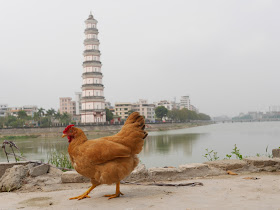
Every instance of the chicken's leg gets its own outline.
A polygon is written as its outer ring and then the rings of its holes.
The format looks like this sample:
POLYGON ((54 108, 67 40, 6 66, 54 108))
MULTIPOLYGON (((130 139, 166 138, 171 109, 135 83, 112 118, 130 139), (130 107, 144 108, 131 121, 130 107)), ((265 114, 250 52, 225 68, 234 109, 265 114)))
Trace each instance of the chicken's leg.
POLYGON ((79 196, 75 197, 69 198, 69 200, 73 199, 77 199, 80 200, 84 198, 89 198, 91 197, 87 195, 98 185, 92 185, 86 192, 79 196))
POLYGON ((121 195, 125 195, 124 194, 120 192, 120 182, 117 182, 116 185, 116 193, 115 194, 107 195, 103 195, 106 197, 110 197, 107 199, 110 199, 118 197, 121 195))

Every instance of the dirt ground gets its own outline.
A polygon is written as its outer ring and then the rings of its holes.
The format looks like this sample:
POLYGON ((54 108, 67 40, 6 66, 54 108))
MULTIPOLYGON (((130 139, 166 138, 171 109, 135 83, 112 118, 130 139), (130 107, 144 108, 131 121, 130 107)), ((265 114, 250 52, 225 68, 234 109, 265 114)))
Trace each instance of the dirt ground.
POLYGON ((99 186, 90 193, 91 198, 87 198, 82 200, 68 200, 68 198, 82 194, 90 185, 89 183, 75 184, 54 184, 43 187, 39 187, 33 193, 28 190, 20 190, 16 192, 0 193, 0 210, 13 209, 93 209, 120 209, 124 210, 153 209, 242 209, 280 209, 280 172, 273 173, 260 173, 234 176, 228 175, 171 182, 178 183, 203 182, 204 186, 187 186, 181 187, 151 186, 126 184, 121 185, 121 191, 126 195, 113 199, 109 200, 102 195, 114 193, 116 186, 109 186, 105 185, 99 186), (256 177, 260 179, 243 179, 246 177, 256 177))

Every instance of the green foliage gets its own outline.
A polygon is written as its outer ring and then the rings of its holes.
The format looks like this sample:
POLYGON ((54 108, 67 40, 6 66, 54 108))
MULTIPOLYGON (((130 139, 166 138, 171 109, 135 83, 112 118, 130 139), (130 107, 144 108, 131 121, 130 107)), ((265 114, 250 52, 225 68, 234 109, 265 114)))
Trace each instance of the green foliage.
POLYGON ((65 112, 61 115, 61 116, 59 120, 61 123, 68 124, 71 122, 71 115, 65 112))
POLYGON ((23 139, 36 138, 40 136, 41 135, 26 135, 24 136, 6 136, 0 137, 0 140, 8 140, 23 139))
POLYGON ((113 113, 107 108, 105 108, 106 112, 106 121, 111 121, 113 118, 113 113))
POLYGON ((227 154, 226 153, 226 158, 224 159, 230 159, 232 156, 233 155, 227 154))
POLYGON ((268 146, 269 146, 268 144, 265 150, 265 154, 262 155, 259 153, 256 154, 257 157, 264 156, 271 158, 274 156, 272 154, 268 152, 268 146))
POLYGON ((202 156, 204 157, 209 161, 214 161, 219 159, 218 155, 217 157, 217 152, 216 152, 213 150, 209 151, 208 149, 204 149, 206 150, 206 154, 202 156))
POLYGON ((157 108, 156 106, 155 113, 157 118, 161 120, 162 120, 163 117, 167 116, 168 110, 168 109, 163 106, 158 106, 157 108))
MULTIPOLYGON (((208 151, 210 150, 206 149, 207 153, 204 155, 202 156, 204 157, 208 160, 211 161, 216 160, 220 157, 217 157, 217 152, 212 151, 214 150, 208 151), (212 156, 213 154, 213 158, 212 156)), ((231 153, 232 154, 236 156, 236 159, 242 160, 243 159, 243 155, 240 154, 240 149, 237 148, 236 144, 235 144, 233 149, 231 153)), ((265 156, 271 158, 274 156, 272 154, 268 152, 268 144, 265 150, 266 152, 267 153, 262 156, 265 156)), ((223 159, 229 159, 233 156, 229 154, 226 154, 226 158, 223 159)), ((257 153, 256 156, 259 157, 262 155, 260 153, 257 153)), ((245 157, 246 159, 246 156, 245 157)))
POLYGON ((60 168, 73 169, 73 167, 69 158, 69 157, 68 153, 60 152, 59 152, 55 150, 50 153, 50 157, 48 157, 48 163, 49 163, 56 166, 56 167, 60 168))
POLYGON ((167 117, 171 119, 172 120, 176 121, 185 122, 192 120, 211 120, 210 116, 207 115, 202 113, 197 114, 195 111, 192 111, 185 108, 184 108, 180 110, 178 109, 168 110, 167 117))
POLYGON ((235 158, 242 160, 243 158, 239 151, 240 149, 237 148, 236 144, 235 144, 232 152, 231 153, 237 157, 235 158))
POLYGON ((26 112, 22 110, 17 113, 18 114, 18 118, 23 120, 28 118, 28 116, 26 112))

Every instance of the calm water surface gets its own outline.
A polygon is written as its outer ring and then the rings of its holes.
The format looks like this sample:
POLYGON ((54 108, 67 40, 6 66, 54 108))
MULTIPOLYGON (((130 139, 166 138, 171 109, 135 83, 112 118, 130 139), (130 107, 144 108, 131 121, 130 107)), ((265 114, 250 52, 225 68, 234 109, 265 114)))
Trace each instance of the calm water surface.
MULTIPOLYGON (((141 162, 145 164, 148 167, 176 166, 187 163, 204 162, 207 160, 203 157, 206 148, 211 149, 217 152, 220 159, 224 158, 226 154, 230 154, 235 143, 240 150, 240 153, 244 156, 252 156, 258 153, 265 154, 267 145, 270 154, 273 148, 278 148, 280 145, 280 122, 252 122, 248 123, 234 123, 216 124, 205 126, 177 130, 154 132, 150 132, 140 156, 141 162)), ((34 138, 36 139, 18 140, 14 141, 21 150, 26 158, 30 160, 40 160, 47 161, 49 152, 52 150, 62 151, 67 152, 68 143, 66 138, 34 138)), ((7 161, 2 150, 0 153, 0 161, 7 161)), ((96 138, 101 136, 91 136, 91 138, 96 138)), ((13 160, 11 156, 9 160, 13 160)))

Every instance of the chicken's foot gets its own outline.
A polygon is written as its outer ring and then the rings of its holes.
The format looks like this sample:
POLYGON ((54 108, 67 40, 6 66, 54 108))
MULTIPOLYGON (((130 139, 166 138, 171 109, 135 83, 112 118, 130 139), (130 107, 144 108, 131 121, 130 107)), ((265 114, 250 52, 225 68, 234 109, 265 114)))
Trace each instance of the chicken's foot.
POLYGON ((91 197, 87 195, 98 185, 92 185, 86 192, 81 195, 75 197, 69 198, 69 200, 76 199, 80 200, 84 198, 89 198, 91 197))
POLYGON ((103 196, 108 197, 110 197, 107 199, 110 199, 118 197, 121 195, 125 195, 124 194, 120 192, 120 182, 117 182, 116 185, 116 193, 115 194, 105 195, 103 196))

